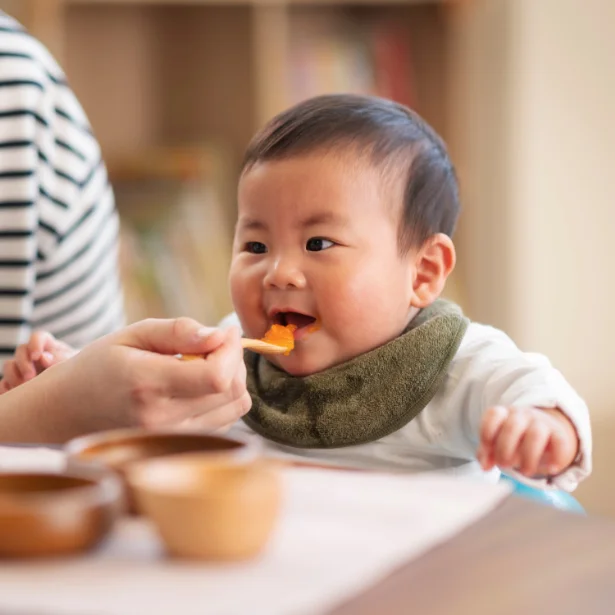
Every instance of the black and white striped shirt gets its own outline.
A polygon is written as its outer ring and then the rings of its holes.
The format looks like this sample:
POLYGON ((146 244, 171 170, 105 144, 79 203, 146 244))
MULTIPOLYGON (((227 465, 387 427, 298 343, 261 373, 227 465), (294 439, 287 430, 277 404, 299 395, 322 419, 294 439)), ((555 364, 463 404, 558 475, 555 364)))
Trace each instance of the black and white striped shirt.
POLYGON ((113 196, 99 148, 84 112, 70 88, 62 71, 46 49, 11 18, 0 10, 0 365, 13 354, 15 346, 26 341, 33 329, 44 329, 77 348, 119 327, 123 322, 123 303, 117 267, 118 219, 113 196))

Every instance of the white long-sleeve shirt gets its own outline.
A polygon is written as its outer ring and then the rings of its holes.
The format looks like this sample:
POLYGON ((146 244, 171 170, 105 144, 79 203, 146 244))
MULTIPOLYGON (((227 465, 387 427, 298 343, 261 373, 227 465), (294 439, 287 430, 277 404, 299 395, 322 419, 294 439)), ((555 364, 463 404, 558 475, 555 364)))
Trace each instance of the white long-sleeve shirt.
MULTIPOLYGON (((267 450, 275 454, 334 465, 364 469, 408 472, 431 471, 445 471, 497 481, 500 471, 484 472, 476 460, 482 415, 491 406, 558 408, 568 416, 576 428, 580 443, 579 455, 571 467, 558 476, 549 479, 529 479, 513 472, 514 477, 534 486, 572 491, 591 471, 592 436, 587 406, 563 377, 544 356, 521 351, 506 334, 492 327, 471 323, 453 360, 441 388, 419 415, 400 430, 371 443, 336 449, 298 449, 262 439, 267 450)), ((253 431, 242 421, 232 428, 231 433, 244 434, 253 431)), ((223 325, 238 321, 232 318, 224 320, 223 325)))

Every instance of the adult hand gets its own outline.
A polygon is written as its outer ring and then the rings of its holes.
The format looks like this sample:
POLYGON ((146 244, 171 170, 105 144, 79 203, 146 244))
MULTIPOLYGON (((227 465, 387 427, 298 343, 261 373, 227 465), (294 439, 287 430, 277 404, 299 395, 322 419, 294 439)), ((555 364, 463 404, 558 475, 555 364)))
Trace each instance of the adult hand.
POLYGON ((232 328, 225 331, 207 328, 188 318, 164 320, 151 319, 136 323, 87 346, 75 356, 44 371, 40 376, 0 397, 0 417, 5 416, 5 421, 0 423, 0 439, 28 441, 62 441, 77 435, 103 429, 137 426, 159 428, 186 425, 213 431, 234 422, 249 410, 251 402, 245 383, 245 368, 238 329, 232 328), (176 354, 203 354, 203 360, 180 361, 176 354), (9 407, 18 404, 25 411, 20 414, 9 407))

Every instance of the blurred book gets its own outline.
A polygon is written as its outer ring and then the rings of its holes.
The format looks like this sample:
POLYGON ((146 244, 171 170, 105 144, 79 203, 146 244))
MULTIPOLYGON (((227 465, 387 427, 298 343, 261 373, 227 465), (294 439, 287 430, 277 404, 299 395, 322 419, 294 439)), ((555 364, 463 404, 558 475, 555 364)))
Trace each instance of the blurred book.
POLYGON ((374 75, 369 50, 363 32, 351 22, 346 19, 343 13, 321 12, 306 9, 298 16, 294 26, 288 68, 288 81, 290 89, 290 103, 294 104, 313 96, 328 93, 366 93, 374 90, 374 75))
POLYGON ((206 324, 214 324, 232 309, 227 286, 232 247, 232 228, 229 217, 230 202, 225 197, 228 193, 223 178, 228 175, 224 168, 224 157, 213 148, 163 148, 109 162, 109 169, 121 222, 120 241, 120 264, 125 295, 125 307, 129 322, 148 317, 190 316, 206 324))
POLYGON ((379 96, 390 99, 416 110, 418 106, 418 101, 415 86, 415 77, 412 61, 411 42, 406 29, 401 27, 395 22, 388 20, 377 24, 370 29, 369 36, 372 53, 373 71, 375 86, 373 93, 379 96))
POLYGON ((322 12, 306 9, 297 15, 291 31, 291 51, 289 56, 287 80, 289 84, 289 105, 316 95, 331 93, 345 93, 372 94, 391 99, 413 108, 418 106, 412 61, 411 44, 407 29, 391 19, 359 19, 351 17, 343 10, 322 12))

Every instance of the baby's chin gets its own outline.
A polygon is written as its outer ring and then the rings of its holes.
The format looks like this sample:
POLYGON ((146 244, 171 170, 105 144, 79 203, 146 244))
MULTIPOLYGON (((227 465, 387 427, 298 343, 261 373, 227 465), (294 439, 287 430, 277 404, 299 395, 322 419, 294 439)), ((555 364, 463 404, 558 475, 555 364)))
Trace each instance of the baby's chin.
POLYGON ((307 353, 293 351, 287 356, 273 356, 267 357, 271 362, 291 376, 300 377, 306 377, 326 370, 342 362, 320 356, 306 356, 307 353))

